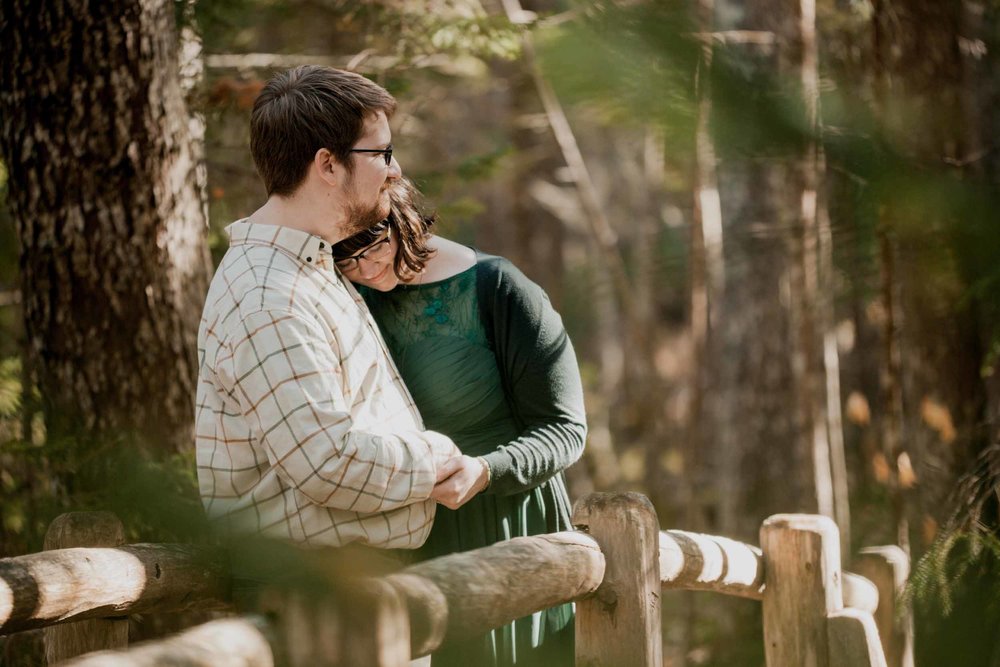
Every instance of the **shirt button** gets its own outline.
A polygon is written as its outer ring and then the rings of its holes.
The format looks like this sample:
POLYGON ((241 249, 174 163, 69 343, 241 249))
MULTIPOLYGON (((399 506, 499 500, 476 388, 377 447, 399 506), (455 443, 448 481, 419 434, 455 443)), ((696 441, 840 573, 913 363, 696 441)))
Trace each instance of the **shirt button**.
POLYGON ((322 249, 326 248, 325 247, 325 244, 322 242, 319 243, 319 248, 322 249))
POLYGON ((307 262, 311 262, 312 260, 312 258, 311 257, 307 257, 306 260, 307 262))

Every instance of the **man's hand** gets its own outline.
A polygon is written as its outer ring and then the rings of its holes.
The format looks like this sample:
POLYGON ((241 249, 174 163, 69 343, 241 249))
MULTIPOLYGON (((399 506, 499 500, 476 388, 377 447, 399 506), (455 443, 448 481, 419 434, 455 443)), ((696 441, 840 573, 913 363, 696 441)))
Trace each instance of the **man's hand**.
POLYGON ((450 459, 438 468, 437 482, 431 494, 431 498, 450 509, 457 509, 482 490, 486 488, 489 480, 489 475, 486 463, 481 459, 463 455, 450 459))

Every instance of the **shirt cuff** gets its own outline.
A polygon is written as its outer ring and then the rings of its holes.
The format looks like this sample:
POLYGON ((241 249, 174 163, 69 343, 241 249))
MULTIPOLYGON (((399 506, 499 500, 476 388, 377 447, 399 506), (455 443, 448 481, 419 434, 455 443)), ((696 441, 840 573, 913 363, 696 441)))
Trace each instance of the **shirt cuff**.
POLYGON ((430 448, 433 457, 436 474, 437 467, 441 465, 449 459, 461 455, 460 451, 452 440, 443 434, 432 431, 425 431, 423 434, 430 448))

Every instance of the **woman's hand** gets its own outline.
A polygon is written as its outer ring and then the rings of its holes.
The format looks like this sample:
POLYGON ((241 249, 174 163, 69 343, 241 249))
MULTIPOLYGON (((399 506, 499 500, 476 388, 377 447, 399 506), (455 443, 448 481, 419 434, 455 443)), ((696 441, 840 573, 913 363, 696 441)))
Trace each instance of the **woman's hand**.
POLYGON ((450 459, 438 467, 437 482, 431 494, 431 498, 450 509, 457 509, 478 493, 485 489, 489 482, 489 468, 483 459, 463 455, 450 459))

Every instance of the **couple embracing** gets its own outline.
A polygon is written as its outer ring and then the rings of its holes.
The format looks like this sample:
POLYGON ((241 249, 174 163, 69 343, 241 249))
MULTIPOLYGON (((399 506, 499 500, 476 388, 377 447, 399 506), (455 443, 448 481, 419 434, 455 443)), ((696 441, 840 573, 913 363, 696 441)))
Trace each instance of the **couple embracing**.
MULTIPOLYGON (((251 116, 251 153, 269 196, 264 206, 227 228, 231 243, 210 286, 199 332, 196 445, 200 490, 209 517, 231 529, 277 537, 307 546, 366 550, 401 564, 486 546, 504 539, 570 529, 570 508, 562 471, 581 456, 586 432, 581 383, 573 349, 560 319, 542 290, 504 259, 484 254, 436 235, 393 155, 389 122, 396 104, 390 93, 360 75, 319 66, 304 66, 274 76, 258 96, 251 116)), ((433 656, 433 665, 572 664, 572 608, 564 605, 518 620, 475 640, 441 650, 433 656)))

